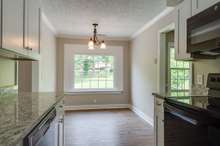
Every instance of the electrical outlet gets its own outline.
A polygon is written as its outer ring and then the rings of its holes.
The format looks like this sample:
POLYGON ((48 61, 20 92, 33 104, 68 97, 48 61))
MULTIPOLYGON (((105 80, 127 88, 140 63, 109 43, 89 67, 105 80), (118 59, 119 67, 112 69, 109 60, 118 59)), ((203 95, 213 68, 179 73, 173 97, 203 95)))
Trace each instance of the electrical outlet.
POLYGON ((197 84, 199 85, 203 85, 204 83, 204 75, 200 74, 198 75, 197 76, 197 84))
POLYGON ((158 61, 156 57, 154 60, 154 64, 157 64, 158 61))

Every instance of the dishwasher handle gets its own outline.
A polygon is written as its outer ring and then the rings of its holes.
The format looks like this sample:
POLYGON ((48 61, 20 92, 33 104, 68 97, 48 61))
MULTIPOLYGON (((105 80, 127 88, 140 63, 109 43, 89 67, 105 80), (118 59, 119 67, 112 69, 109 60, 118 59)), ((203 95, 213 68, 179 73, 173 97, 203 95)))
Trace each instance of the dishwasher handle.
POLYGON ((56 116, 56 110, 54 109, 52 109, 44 118, 28 135, 24 138, 24 145, 27 146, 36 146, 36 145, 45 134, 46 136, 46 134, 50 128, 51 127, 51 123, 55 120, 56 116))
POLYGON ((197 126, 201 124, 198 116, 196 115, 192 115, 194 114, 187 112, 189 111, 184 111, 184 110, 179 108, 166 103, 164 104, 165 110, 165 112, 167 112, 187 122, 193 125, 197 126))

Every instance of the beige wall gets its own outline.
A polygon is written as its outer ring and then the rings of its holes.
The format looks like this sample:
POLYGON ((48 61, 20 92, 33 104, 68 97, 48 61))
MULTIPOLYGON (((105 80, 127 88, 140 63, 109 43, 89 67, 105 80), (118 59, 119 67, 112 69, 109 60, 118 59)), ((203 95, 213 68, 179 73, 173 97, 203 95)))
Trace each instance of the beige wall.
POLYGON ((174 22, 175 15, 172 11, 171 13, 161 19, 154 24, 143 32, 143 33, 138 36, 131 41, 131 97, 132 105, 134 106, 144 113, 149 119, 153 120, 154 112, 154 98, 152 95, 152 93, 157 91, 157 84, 158 80, 157 75, 157 62, 156 64, 159 43, 158 36, 159 31, 170 24, 174 22))
POLYGON ((0 88, 2 87, 6 87, 15 85, 16 83, 15 64, 16 62, 13 60, 6 59, 2 58, 0 58, 0 88))
MULTIPOLYGON (((147 29, 141 34, 135 38, 131 42, 131 99, 132 105, 140 110, 150 118, 153 119, 154 113, 154 98, 152 95, 153 92, 157 92, 158 82, 159 78, 157 77, 158 69, 157 67, 158 65, 155 60, 157 59, 159 45, 159 41, 158 32, 170 24, 174 22, 175 18, 174 12, 171 13, 157 21, 157 22, 147 29)), ((197 74, 202 74, 205 76, 204 80, 204 84, 206 83, 208 72, 220 72, 220 68, 219 63, 220 63, 220 59, 215 60, 199 60, 193 61, 194 70, 193 74, 194 80, 195 85, 197 83, 195 82, 197 74)))
POLYGON ((55 92, 56 90, 56 40, 55 33, 48 27, 44 21, 42 21, 41 32, 41 58, 39 62, 39 91, 44 92, 55 92))
POLYGON ((220 59, 215 59, 217 60, 198 60, 193 62, 194 70, 194 75, 193 73, 194 78, 194 82, 193 82, 195 86, 197 84, 196 77, 198 75, 204 75, 204 86, 206 86, 206 84, 208 73, 220 73, 220 59))
MULTIPOLYGON (((106 41, 107 45, 114 46, 123 46, 124 48, 124 92, 120 94, 93 94, 67 95, 65 97, 65 105, 67 106, 71 106, 78 105, 76 106, 83 105, 89 105, 96 104, 94 105, 105 104, 126 104, 130 103, 130 59, 129 61, 130 52, 129 45, 128 41, 106 41), (96 100, 96 103, 94 103, 94 100, 96 100)), ((59 92, 63 92, 64 90, 64 44, 87 44, 89 40, 85 39, 81 39, 61 38, 57 38, 57 87, 57 91, 59 92)))

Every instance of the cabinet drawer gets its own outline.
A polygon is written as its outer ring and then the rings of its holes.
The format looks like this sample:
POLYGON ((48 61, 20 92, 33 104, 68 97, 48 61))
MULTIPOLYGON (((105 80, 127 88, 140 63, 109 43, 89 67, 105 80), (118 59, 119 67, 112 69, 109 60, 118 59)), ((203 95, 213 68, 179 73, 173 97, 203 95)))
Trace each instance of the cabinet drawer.
POLYGON ((155 113, 159 118, 163 119, 164 117, 164 100, 162 99, 156 98, 155 101, 155 112, 157 113, 155 113))
POLYGON ((64 116, 64 103, 62 99, 56 106, 57 116, 58 114, 59 119, 63 120, 64 116))

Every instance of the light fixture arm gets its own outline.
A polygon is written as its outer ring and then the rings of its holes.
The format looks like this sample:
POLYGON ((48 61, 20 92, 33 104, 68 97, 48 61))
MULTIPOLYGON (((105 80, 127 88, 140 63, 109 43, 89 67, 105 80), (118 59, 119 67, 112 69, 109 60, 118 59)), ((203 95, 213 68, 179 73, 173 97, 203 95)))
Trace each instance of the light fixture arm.
POLYGON ((98 39, 97 41, 97 28, 98 24, 94 23, 96 24, 93 24, 94 28, 94 32, 93 39, 94 43, 97 43, 98 39))
POLYGON ((93 25, 94 28, 93 33, 93 37, 91 37, 89 43, 89 47, 90 49, 94 49, 94 46, 100 46, 101 49, 105 49, 106 48, 106 44, 105 43, 103 39, 103 41, 99 41, 97 35, 98 34, 97 29, 98 25, 99 24, 95 23, 93 25))

